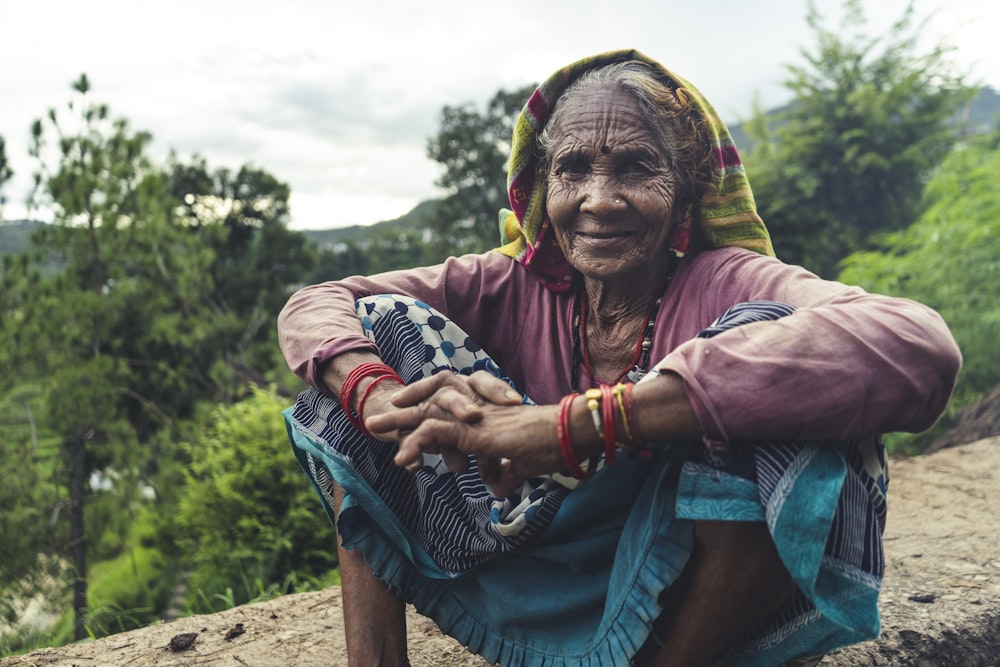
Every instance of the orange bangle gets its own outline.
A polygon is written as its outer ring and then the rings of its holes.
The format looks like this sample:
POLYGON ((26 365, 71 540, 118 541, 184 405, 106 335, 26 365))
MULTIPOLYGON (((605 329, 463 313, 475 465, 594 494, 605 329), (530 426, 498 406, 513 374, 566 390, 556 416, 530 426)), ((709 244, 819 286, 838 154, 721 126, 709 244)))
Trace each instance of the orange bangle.
POLYGON ((633 450, 641 452, 648 451, 648 445, 643 437, 637 421, 636 413, 633 394, 634 384, 627 384, 622 392, 622 406, 625 416, 625 423, 632 440, 631 446, 633 450))

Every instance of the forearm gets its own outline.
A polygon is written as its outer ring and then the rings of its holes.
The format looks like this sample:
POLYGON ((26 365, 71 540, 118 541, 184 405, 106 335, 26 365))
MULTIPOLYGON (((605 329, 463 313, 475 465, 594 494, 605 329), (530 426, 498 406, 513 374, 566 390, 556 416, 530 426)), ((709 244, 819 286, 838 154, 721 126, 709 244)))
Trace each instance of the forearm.
MULTIPOLYGON (((638 437, 647 442, 657 442, 688 439, 698 434, 700 426, 687 393, 683 380, 674 373, 663 373, 658 377, 636 384, 633 391, 638 437)), ((624 432, 619 428, 618 433, 624 432)))
MULTIPOLYGON (((390 398, 404 386, 398 378, 387 378, 381 377, 384 373, 374 372, 359 379, 346 398, 348 405, 359 417, 364 422, 369 417, 381 414, 393 409, 390 398)), ((364 364, 384 364, 379 356, 372 352, 348 352, 329 359, 321 368, 319 379, 323 390, 344 402, 345 398, 343 391, 345 383, 350 375, 364 364)), ((379 436, 394 439, 396 433, 379 436)))
POLYGON ((742 325, 711 338, 694 338, 672 349, 656 367, 682 377, 703 432, 711 439, 832 439, 900 430, 917 431, 930 427, 947 405, 961 362, 960 353, 943 319, 930 308, 909 300, 867 293, 859 288, 820 279, 806 270, 742 250, 733 249, 698 254, 687 271, 679 272, 675 285, 681 293, 699 298, 690 302, 706 324, 736 303, 768 299, 794 306, 796 312, 776 320, 742 325))
POLYGON ((902 430, 920 431, 929 427, 946 407, 962 359, 943 321, 931 310, 914 302, 871 296, 850 304, 803 308, 780 320, 744 325, 713 338, 692 340, 669 355, 658 367, 682 376, 704 433, 721 440, 775 438, 820 440, 902 430))

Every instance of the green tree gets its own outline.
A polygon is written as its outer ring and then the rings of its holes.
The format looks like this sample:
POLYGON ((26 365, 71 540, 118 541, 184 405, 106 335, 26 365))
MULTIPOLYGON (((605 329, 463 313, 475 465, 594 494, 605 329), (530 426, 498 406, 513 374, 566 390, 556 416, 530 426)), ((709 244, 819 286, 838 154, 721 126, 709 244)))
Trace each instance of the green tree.
MULTIPOLYGON (((100 629, 88 620, 88 561, 118 558, 134 538, 127 527, 144 501, 137 492, 140 483, 157 491, 156 501, 165 507, 180 494, 161 483, 178 479, 176 434, 198 424, 208 402, 230 403, 246 395, 246 383, 264 383, 279 372, 273 322, 280 305, 309 269, 315 251, 303 236, 286 230, 288 188, 261 169, 211 170, 199 158, 182 168, 176 158, 167 165, 154 165, 147 156, 150 134, 132 130, 125 119, 114 119, 106 106, 89 102, 90 82, 81 75, 70 104, 33 123, 31 153, 38 163, 33 204, 47 209, 56 223, 37 228, 26 252, 5 257, 0 293, 0 392, 13 392, 15 377, 41 396, 36 420, 48 428, 60 454, 50 466, 52 476, 65 490, 57 501, 61 526, 69 514, 68 544, 74 568, 73 607, 76 612, 75 637, 100 629)), ((25 507, 3 510, 18 525, 29 525, 25 507)), ((31 444, 19 435, 20 458, 0 457, 17 468, 31 444)), ((15 402, 11 419, 23 419, 15 402)))
POLYGON ((880 250, 855 253, 848 258, 839 279, 879 292, 912 298, 934 307, 947 321, 963 353, 964 362, 952 408, 960 407, 1000 383, 1000 358, 996 353, 996 341, 1000 339, 1000 299, 996 287, 1000 281, 1000 194, 996 187, 1000 174, 1000 130, 991 136, 972 141, 952 152, 928 182, 924 199, 925 211, 911 227, 880 238, 880 250))
POLYGON ((56 110, 49 111, 47 124, 40 120, 33 123, 31 154, 39 160, 35 201, 47 203, 55 213, 58 224, 43 234, 49 247, 65 256, 65 270, 34 292, 37 302, 25 301, 20 310, 32 325, 16 340, 23 348, 22 360, 38 354, 47 382, 46 402, 48 422, 57 425, 67 476, 70 523, 69 543, 74 571, 73 606, 76 616, 74 639, 86 638, 87 582, 87 550, 84 503, 88 492, 88 478, 98 458, 108 460, 132 442, 123 420, 120 392, 127 385, 125 360, 109 352, 109 324, 114 321, 113 310, 122 291, 116 284, 121 263, 127 256, 120 242, 130 234, 114 234, 119 227, 132 226, 140 205, 149 195, 145 180, 149 168, 143 151, 151 138, 145 133, 132 133, 125 121, 111 121, 106 106, 87 104, 90 84, 85 74, 72 85, 83 105, 68 108, 80 126, 73 135, 62 128, 56 110), (55 133, 58 158, 51 172, 43 156, 47 149, 46 135, 55 133))
POLYGON ((428 142, 428 156, 443 165, 444 171, 436 183, 449 193, 440 203, 434 230, 439 244, 451 254, 482 251, 497 246, 499 237, 498 214, 500 208, 509 207, 506 186, 506 169, 513 129, 516 118, 535 86, 527 86, 513 91, 498 90, 488 103, 484 112, 480 112, 472 102, 456 106, 446 106, 442 109, 440 131, 428 142))
POLYGON ((747 128, 755 144, 747 159, 761 213, 772 232, 779 258, 803 265, 823 275, 833 276, 837 263, 850 252, 867 247, 873 235, 906 227, 919 216, 921 191, 925 180, 959 136, 954 121, 958 109, 974 92, 953 69, 944 46, 921 50, 922 22, 916 19, 912 3, 885 36, 868 36, 860 0, 844 0, 844 19, 839 27, 828 28, 813 4, 806 19, 816 38, 814 50, 801 52, 806 64, 788 67, 786 86, 793 94, 792 103, 772 117, 756 116, 747 128))
POLYGON ((4 535, 0 543, 0 618, 10 621, 11 602, 30 590, 40 566, 39 554, 51 553, 56 536, 48 530, 39 530, 39 526, 48 526, 57 503, 57 488, 46 473, 51 467, 53 456, 60 444, 43 421, 40 390, 37 384, 20 382, 0 393, 0 429, 4 434, 3 445, 0 449, 0 469, 4 472, 0 490, 0 534, 4 535))
POLYGON ((234 386, 242 381, 265 382, 264 370, 279 363, 275 324, 276 315, 290 294, 290 288, 312 273, 318 261, 318 249, 302 234, 288 229, 290 187, 263 170, 247 164, 234 171, 226 168, 210 169, 204 159, 196 156, 187 164, 173 156, 167 170, 172 194, 181 203, 179 211, 183 221, 215 255, 207 274, 209 290, 204 296, 214 312, 230 317, 234 328, 226 334, 228 339, 240 343, 227 357, 227 366, 234 374, 234 386))
MULTIPOLYGON (((269 336, 280 292, 287 293, 296 266, 273 269, 272 258, 281 251, 283 211, 287 209, 287 189, 261 170, 242 170, 236 197, 207 203, 237 209, 249 200, 253 204, 235 212, 216 208, 216 218, 191 224, 189 202, 199 203, 199 190, 178 197, 173 172, 152 164, 147 155, 150 134, 131 130, 125 119, 113 119, 106 105, 89 103, 90 83, 84 75, 73 86, 78 96, 63 110, 33 123, 31 152, 38 164, 34 202, 51 210, 56 224, 43 227, 33 236, 31 253, 8 264, 16 270, 5 272, 5 310, 13 314, 2 330, 10 346, 9 367, 40 377, 45 390, 46 421, 59 432, 69 507, 70 545, 75 573, 73 605, 77 613, 74 637, 87 636, 87 564, 97 545, 85 522, 85 503, 96 496, 89 483, 96 471, 114 482, 116 496, 125 501, 141 479, 155 473, 170 442, 152 436, 193 415, 202 401, 231 401, 240 395, 247 376, 263 382, 267 369, 255 369, 246 354, 254 342, 269 336), (58 272, 39 272, 39 260, 52 255, 58 258, 58 272), (219 286, 235 272, 246 281, 219 286), (232 243, 233 229, 247 241, 232 243)), ((276 355, 269 348, 264 356, 268 361, 276 355)))

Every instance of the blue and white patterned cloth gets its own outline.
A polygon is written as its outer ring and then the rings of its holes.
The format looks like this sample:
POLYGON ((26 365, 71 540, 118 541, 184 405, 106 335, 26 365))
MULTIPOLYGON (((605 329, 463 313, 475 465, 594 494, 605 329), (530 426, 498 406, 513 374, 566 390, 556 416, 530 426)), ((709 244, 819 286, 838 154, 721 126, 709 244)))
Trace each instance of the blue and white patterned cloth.
MULTIPOLYGON (((285 414, 293 448, 347 547, 359 549, 377 575, 471 650, 503 665, 628 665, 661 610, 657 599, 682 571, 692 544, 691 527, 694 520, 766 521, 782 560, 800 589, 793 601, 729 650, 721 665, 770 665, 878 636, 877 596, 884 567, 881 538, 884 525, 886 476, 883 451, 876 439, 825 443, 735 443, 722 454, 695 443, 675 443, 642 460, 626 456, 574 489, 575 480, 556 475, 528 480, 514 496, 496 500, 479 478, 475 460, 465 474, 448 472, 439 456, 425 455, 423 467, 414 475, 393 465, 396 444, 369 439, 351 426, 337 401, 310 389, 285 414), (345 490, 339 519, 333 513, 333 483, 345 490)), ((412 298, 382 295, 358 301, 359 318, 384 359, 409 383, 434 373, 486 371, 504 377, 489 357, 450 320, 412 298)), ((700 334, 708 337, 744 323, 788 316, 794 309, 770 301, 736 305, 700 334)))

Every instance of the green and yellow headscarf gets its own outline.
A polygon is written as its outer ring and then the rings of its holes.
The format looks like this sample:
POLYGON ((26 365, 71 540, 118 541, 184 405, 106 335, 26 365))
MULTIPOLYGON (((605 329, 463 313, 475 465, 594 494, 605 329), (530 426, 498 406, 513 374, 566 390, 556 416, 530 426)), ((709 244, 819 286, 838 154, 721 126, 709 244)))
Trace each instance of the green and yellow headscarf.
MULTIPOLYGON (((730 133, 707 100, 687 81, 635 50, 623 50, 601 54, 580 60, 556 72, 537 88, 525 105, 515 125, 507 183, 511 210, 503 209, 500 214, 501 251, 540 275, 548 288, 556 292, 570 289, 575 274, 557 244, 545 211, 546 183, 538 174, 537 137, 543 128, 558 97, 585 71, 621 62, 635 60, 645 62, 663 73, 674 85, 680 100, 689 104, 704 117, 712 145, 714 174, 713 180, 700 201, 698 214, 694 218, 708 247, 738 246, 769 255, 774 255, 769 235, 758 213, 749 183, 730 133)), ((671 248, 678 256, 686 252, 690 229, 680 228, 671 238, 671 248)))

